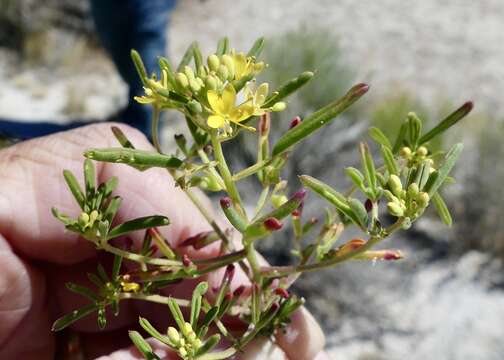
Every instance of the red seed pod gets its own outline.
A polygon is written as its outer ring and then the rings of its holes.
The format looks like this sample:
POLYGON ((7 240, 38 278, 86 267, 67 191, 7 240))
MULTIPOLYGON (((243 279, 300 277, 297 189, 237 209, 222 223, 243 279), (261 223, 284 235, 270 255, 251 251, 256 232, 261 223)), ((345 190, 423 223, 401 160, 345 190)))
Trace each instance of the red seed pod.
POLYGON ((270 217, 265 220, 263 224, 269 231, 275 231, 279 230, 283 227, 283 223, 277 219, 273 217, 270 217))
POLYGON ((244 285, 242 285, 240 286, 234 290, 233 295, 233 296, 237 298, 241 296, 244 292, 246 288, 244 285))
POLYGON ((372 209, 373 205, 371 200, 370 199, 366 199, 365 204, 365 208, 367 212, 370 212, 372 209))
POLYGON ((291 120, 289 129, 291 129, 298 125, 302 122, 302 119, 298 116, 295 117, 291 120))
POLYGON ((281 297, 286 299, 289 298, 290 294, 289 293, 286 289, 282 288, 276 288, 274 292, 277 295, 281 296, 281 297))
POLYGON ((301 210, 299 209, 297 209, 293 211, 291 215, 294 217, 298 217, 298 219, 301 215, 301 210))
POLYGON ((229 282, 231 282, 234 276, 235 272, 235 265, 231 264, 229 264, 226 268, 224 276, 224 281, 229 282))
POLYGON ((307 193, 307 190, 303 188, 301 188, 301 189, 297 191, 292 195, 291 199, 294 199, 299 201, 303 201, 307 193))
POLYGON ((231 207, 232 203, 231 199, 228 197, 224 197, 220 199, 220 204, 222 208, 227 209, 231 207))
POLYGON ((276 312, 279 308, 280 306, 279 304, 275 302, 275 303, 272 304, 270 308, 271 313, 272 312, 276 312))
POLYGON ((403 255, 398 251, 387 251, 383 256, 383 260, 391 261, 392 260, 399 260, 403 258, 403 255))
POLYGON ((233 298, 233 294, 232 292, 228 292, 224 297, 223 302, 227 303, 231 302, 233 298))
POLYGON ((184 240, 179 246, 181 247, 194 246, 196 249, 201 248, 197 246, 212 232, 207 231, 205 232, 201 232, 184 240))
POLYGON ((188 267, 192 265, 193 264, 191 260, 190 259, 187 254, 184 254, 182 258, 182 262, 185 267, 188 267))

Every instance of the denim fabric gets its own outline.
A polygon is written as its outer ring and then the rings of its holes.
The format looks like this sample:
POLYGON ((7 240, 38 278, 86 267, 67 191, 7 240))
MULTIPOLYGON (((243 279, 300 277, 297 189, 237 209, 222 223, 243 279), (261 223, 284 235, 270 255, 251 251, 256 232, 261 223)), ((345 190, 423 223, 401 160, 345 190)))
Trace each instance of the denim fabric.
MULTIPOLYGON (((140 95, 144 92, 142 86, 130 57, 130 49, 136 49, 142 57, 149 74, 157 70, 157 57, 166 53, 166 33, 168 25, 169 13, 176 5, 176 0, 91 0, 91 11, 99 37, 103 45, 109 53, 119 73, 129 87, 129 100, 127 108, 119 115, 119 120, 135 127, 142 131, 150 138, 151 107, 144 105, 140 105, 133 100, 133 96, 140 95)), ((87 123, 77 121, 63 125, 55 124, 48 122, 21 122, 0 120, 0 133, 20 139, 26 139, 45 135, 74 128, 87 123)))

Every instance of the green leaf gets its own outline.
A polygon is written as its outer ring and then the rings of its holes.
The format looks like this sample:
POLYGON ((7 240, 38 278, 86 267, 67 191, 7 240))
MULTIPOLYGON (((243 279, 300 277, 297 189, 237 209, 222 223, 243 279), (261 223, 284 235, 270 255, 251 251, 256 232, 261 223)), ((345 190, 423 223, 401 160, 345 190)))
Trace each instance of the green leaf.
POLYGON ((188 65, 193 57, 194 51, 194 43, 190 44, 183 56, 182 59, 177 68, 177 72, 182 72, 185 66, 188 65))
POLYGON ((345 172, 350 178, 355 185, 356 186, 360 189, 364 191, 365 187, 364 181, 364 177, 361 172, 357 169, 352 167, 347 167, 346 169, 345 167, 345 172))
POLYGON ((176 301, 172 298, 170 297, 168 300, 168 305, 171 313, 173 317, 179 328, 180 329, 182 329, 185 325, 185 321, 183 315, 179 306, 176 301))
POLYGON ((439 188, 444 182, 447 177, 454 166, 463 149, 463 144, 459 143, 453 146, 447 154, 445 158, 443 165, 436 171, 432 173, 423 190, 427 192, 431 198, 433 195, 439 188))
POLYGON ((167 77, 168 82, 171 86, 172 88, 176 88, 177 86, 173 70, 168 60, 164 57, 160 57, 158 61, 160 69, 165 70, 167 77))
POLYGON ((110 224, 112 224, 114 218, 121 204, 122 200, 119 196, 115 196, 117 197, 112 198, 109 203, 104 213, 103 214, 103 220, 105 220, 110 224))
POLYGON ((338 210, 350 219, 356 224, 359 224, 360 222, 358 218, 349 205, 347 199, 341 194, 328 185, 308 175, 302 175, 298 177, 304 185, 312 190, 335 206, 337 210, 338 210))
POLYGON ((63 172, 64 178, 69 188, 80 207, 82 209, 84 209, 84 205, 86 201, 85 196, 81 189, 81 188, 72 172, 68 170, 64 170, 63 172))
POLYGON ((422 122, 414 112, 410 112, 408 115, 408 127, 409 141, 412 147, 416 148, 417 145, 419 140, 422 128, 422 122))
POLYGON ((368 91, 368 85, 364 84, 359 84, 350 89, 345 96, 335 102, 331 103, 307 117, 300 124, 286 132, 278 141, 275 145, 272 152, 273 156, 279 155, 307 137, 320 128, 327 124, 354 103, 368 91))
POLYGON ((140 55, 136 50, 132 49, 130 53, 131 57, 133 61, 138 74, 141 80, 144 85, 146 84, 146 80, 148 77, 147 72, 144 65, 140 55))
POLYGON ((113 267, 111 276, 113 280, 115 280, 119 277, 120 273, 121 266, 122 262, 122 257, 118 255, 115 255, 114 258, 113 267))
POLYGON ((111 129, 112 132, 115 137, 122 147, 127 148, 133 149, 135 148, 134 146, 122 131, 120 128, 116 126, 112 126, 111 129))
POLYGON ((201 309, 201 304, 202 296, 207 292, 208 288, 208 282, 200 282, 196 287, 193 292, 191 304, 190 322, 193 329, 197 329, 197 324, 199 317, 201 309))
POLYGON ((356 225, 364 229, 367 228, 368 220, 368 215, 367 211, 365 207, 360 200, 354 198, 350 198, 349 200, 348 198, 348 204, 352 210, 358 220, 358 222, 356 225))
POLYGON ((172 347, 175 347, 175 345, 169 338, 169 337, 158 332, 151 324, 148 320, 142 317, 139 317, 139 323, 142 328, 150 335, 163 343, 172 347))
POLYGON ((79 309, 74 310, 70 313, 58 319, 54 322, 52 327, 52 331, 59 331, 65 328, 71 324, 88 315, 98 310, 98 305, 94 304, 90 304, 79 309))
POLYGON ((166 216, 155 215, 153 216, 149 216, 143 217, 128 221, 117 226, 112 229, 109 233, 109 239, 124 235, 131 232, 150 228, 169 225, 169 220, 166 216))
POLYGON ((422 136, 419 140, 419 144, 423 144, 427 142, 436 136, 442 133, 455 124, 467 115, 473 108, 473 103, 470 101, 468 101, 459 108, 449 115, 444 119, 436 126, 428 132, 422 136))
POLYGON ((394 154, 398 153, 401 148, 403 147, 403 143, 408 129, 408 125, 407 122, 404 122, 401 126, 395 142, 393 147, 392 151, 394 154))
POLYGON ((216 55, 220 56, 226 54, 228 51, 229 43, 229 39, 226 37, 222 37, 218 42, 217 46, 216 55))
POLYGON ((92 199, 95 193, 96 179, 95 169, 94 165, 92 161, 88 159, 87 158, 84 162, 84 178, 85 182, 86 198, 88 201, 92 199))
POLYGON ((385 165, 389 174, 393 174, 398 175, 399 173, 395 159, 392 152, 390 148, 385 146, 381 146, 381 151, 384 162, 385 165))
POLYGON ((215 334, 211 336, 210 336, 197 351, 195 355, 196 356, 200 356, 205 354, 212 350, 219 342, 221 338, 219 334, 215 334))
POLYGON ((365 143, 361 142, 359 147, 361 156, 361 160, 364 172, 364 176, 374 196, 378 195, 377 194, 377 184, 376 171, 373 159, 370 152, 368 145, 365 143))
POLYGON ((98 301, 99 299, 97 295, 90 289, 86 287, 69 282, 65 284, 67 288, 71 291, 83 296, 94 302, 98 301))
POLYGON ((437 212, 443 223, 449 227, 453 226, 452 225, 452 218, 449 210, 445 202, 439 193, 440 192, 436 192, 432 197, 431 200, 436 208, 437 212))
POLYGON ((102 264, 99 263, 97 266, 97 271, 100 278, 103 282, 104 283, 108 283, 110 280, 102 264))
POLYGON ((153 351, 151 347, 147 341, 141 336, 141 334, 136 331, 128 331, 129 336, 134 345, 147 360, 160 360, 160 359, 153 351))
POLYGON ((76 221, 68 216, 60 212, 57 208, 53 207, 51 209, 53 216, 62 222, 65 226, 70 225, 72 225, 76 223, 76 221))
POLYGON ((204 335, 203 333, 205 328, 208 328, 211 323, 216 317, 219 311, 219 307, 215 306, 214 306, 207 311, 198 329, 197 333, 198 337, 202 337, 204 335))
POLYGON ((264 37, 261 37, 256 40, 251 48, 247 54, 248 57, 253 57, 257 58, 260 54, 262 51, 264 47, 265 41, 264 37))
POLYGON ((182 165, 182 161, 178 158, 151 151, 147 151, 123 148, 107 148, 103 149, 91 149, 84 152, 84 156, 89 159, 106 162, 119 163, 130 165, 138 165, 150 167, 173 168, 177 168, 182 165))
POLYGON ((370 127, 368 131, 369 136, 379 144, 384 146, 388 148, 388 149, 392 149, 392 145, 389 140, 386 136, 379 128, 375 127, 370 127))
POLYGON ((272 106, 276 103, 282 100, 290 95, 296 91, 305 84, 313 78, 314 74, 315 73, 308 71, 302 73, 297 77, 290 80, 281 86, 269 96, 266 99, 261 108, 267 108, 272 106))
POLYGON ((87 276, 90 281, 98 288, 100 288, 104 286, 104 284, 96 274, 92 273, 87 273, 87 276))
POLYGON ((198 42, 194 41, 196 42, 193 42, 193 54, 195 66, 196 71, 198 71, 201 65, 202 67, 203 63, 202 56, 199 46, 198 42))

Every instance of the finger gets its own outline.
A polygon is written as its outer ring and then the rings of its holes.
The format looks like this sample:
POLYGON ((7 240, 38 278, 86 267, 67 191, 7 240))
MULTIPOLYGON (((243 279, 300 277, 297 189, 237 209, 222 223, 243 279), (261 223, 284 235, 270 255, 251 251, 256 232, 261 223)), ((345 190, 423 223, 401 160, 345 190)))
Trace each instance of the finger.
MULTIPOLYGON (((62 225, 52 217, 50 208, 55 206, 64 212, 74 216, 78 215, 79 210, 63 179, 62 170, 67 168, 74 173, 82 184, 83 151, 91 147, 103 147, 118 146, 110 132, 111 123, 92 125, 66 132, 21 143, 0 151, 0 233, 4 235, 16 251, 31 258, 47 260, 60 263, 75 263, 94 255, 94 248, 91 244, 72 233, 64 233, 62 225)), ((119 219, 128 220, 132 217, 160 213, 170 217, 173 225, 168 227, 166 234, 172 243, 178 243, 186 237, 209 228, 181 190, 176 187, 166 172, 161 169, 151 169, 141 173, 125 165, 105 163, 96 163, 99 182, 116 175, 120 182, 117 193, 124 197, 123 206, 118 215, 119 219)), ((127 126, 116 124, 139 149, 150 149, 151 145, 141 133, 127 126)))
MULTIPOLYGON (((140 352, 133 346, 115 351, 107 355, 102 356, 97 358, 96 360, 143 360, 144 358, 140 352)), ((149 344, 150 344, 152 349, 161 360, 175 360, 180 359, 176 353, 172 350, 158 341, 152 338, 150 339, 146 339, 149 344)))
POLYGON ((45 299, 46 295, 45 281, 41 272, 22 261, 14 254, 4 238, 0 236, 0 359, 53 359, 54 343, 52 335, 48 330, 50 326, 49 313, 45 299))
POLYGON ((291 318, 291 322, 285 331, 279 331, 277 335, 277 341, 280 346, 285 352, 290 360, 309 360, 313 359, 322 351, 325 344, 325 338, 322 330, 311 314, 303 307, 302 307, 294 313, 291 318))

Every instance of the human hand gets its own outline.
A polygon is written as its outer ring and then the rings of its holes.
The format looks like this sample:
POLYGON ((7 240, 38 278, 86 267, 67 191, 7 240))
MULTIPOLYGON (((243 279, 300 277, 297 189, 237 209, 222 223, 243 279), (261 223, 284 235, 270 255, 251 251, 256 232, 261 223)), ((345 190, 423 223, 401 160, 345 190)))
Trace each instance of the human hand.
MULTIPOLYGON (((79 283, 87 283, 85 273, 95 269, 97 253, 92 244, 72 233, 65 233, 57 220, 52 217, 50 209, 54 204, 65 213, 77 215, 78 209, 60 173, 64 168, 81 175, 83 152, 86 148, 118 146, 110 135, 110 124, 100 124, 21 143, 0 151, 0 359, 53 359, 56 353, 56 335, 50 331, 52 322, 57 316, 83 305, 82 300, 67 291, 64 284, 70 280, 79 283)), ((98 180, 103 181, 113 176, 120 178, 117 193, 122 195, 124 201, 117 217, 121 220, 162 213, 170 218, 172 224, 161 231, 174 247, 190 236, 209 229, 207 224, 183 193, 161 169, 148 170, 148 176, 141 176, 138 171, 123 165, 96 163, 98 180)), ((83 349, 88 359, 104 355, 103 359, 141 359, 140 355, 130 345, 126 329, 136 328, 139 315, 152 319, 166 318, 168 313, 166 307, 141 304, 133 302, 122 302, 120 316, 109 318, 106 330, 99 331, 92 316, 81 320, 72 328, 80 334, 83 349)), ((270 358, 298 360, 325 359, 322 349, 324 344, 323 332, 307 310, 302 309, 294 314, 292 323, 284 335, 280 332, 275 345, 262 342, 251 343, 245 353, 240 355, 242 359, 266 359, 267 355, 259 355, 260 350, 270 346, 277 348, 270 358)), ((118 125, 139 149, 150 149, 150 145, 142 134, 123 125, 118 125)), ((217 256, 218 246, 209 246, 197 251, 191 248, 185 249, 192 259, 217 256)), ((167 288, 168 293, 181 297, 189 297, 194 284, 184 282, 167 288)), ((209 286, 220 283, 222 271, 208 275, 209 286)), ((167 349, 156 346, 165 359, 177 359, 176 355, 167 349)), ((235 277, 235 287, 246 281, 244 273, 235 277)), ((133 237, 132 241, 141 241, 133 237)))

